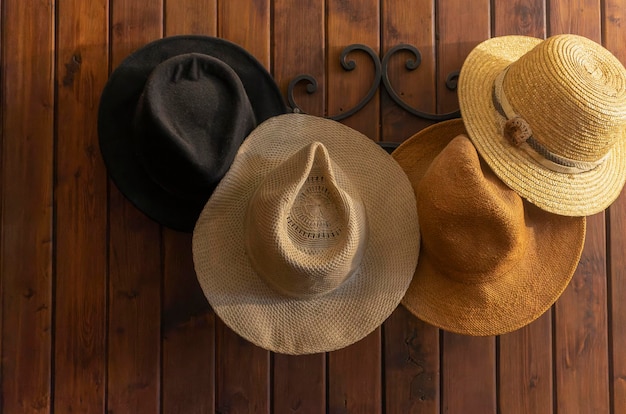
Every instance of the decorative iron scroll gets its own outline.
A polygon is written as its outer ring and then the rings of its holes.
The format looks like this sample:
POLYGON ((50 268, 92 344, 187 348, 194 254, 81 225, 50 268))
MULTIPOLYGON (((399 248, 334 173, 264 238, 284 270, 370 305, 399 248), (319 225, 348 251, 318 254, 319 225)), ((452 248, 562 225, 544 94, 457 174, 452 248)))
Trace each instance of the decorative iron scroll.
MULTIPOLYGON (((373 49, 363 44, 353 44, 345 47, 340 56, 340 63, 346 72, 356 69, 356 61, 347 59, 349 54, 355 51, 364 52, 370 57, 374 65, 374 79, 365 97, 358 102, 356 106, 340 114, 327 117, 338 121, 349 117, 360 110, 372 99, 382 80, 384 86, 392 100, 406 111, 418 117, 435 121, 441 121, 460 117, 460 110, 442 114, 435 114, 421 111, 412 107, 403 100, 394 89, 389 79, 388 72, 389 62, 392 56, 401 51, 409 51, 413 56, 405 62, 405 68, 410 71, 417 69, 421 63, 421 52, 415 47, 408 44, 400 44, 390 49, 383 57, 382 62, 373 49)), ((288 86, 287 97, 290 107, 296 112, 305 112, 294 100, 294 88, 301 82, 306 82, 306 92, 311 95, 317 91, 317 81, 312 75, 302 74, 291 80, 288 86)), ((446 80, 446 87, 450 90, 456 90, 459 72, 455 71, 448 74, 446 80)))

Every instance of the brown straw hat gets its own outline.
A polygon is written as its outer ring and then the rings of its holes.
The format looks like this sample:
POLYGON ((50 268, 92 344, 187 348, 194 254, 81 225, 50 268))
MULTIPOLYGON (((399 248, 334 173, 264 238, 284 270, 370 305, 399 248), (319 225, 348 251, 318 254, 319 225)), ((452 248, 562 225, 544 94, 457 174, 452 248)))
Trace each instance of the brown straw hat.
POLYGON ((545 40, 522 36, 495 37, 480 44, 469 54, 461 69, 458 85, 458 93, 461 112, 468 134, 478 151, 498 177, 523 197, 544 210, 568 216, 586 216, 602 211, 617 198, 626 180, 626 71, 618 59, 600 45, 584 37, 569 34, 553 36, 545 40))
POLYGON ((304 354, 330 351, 350 345, 370 333, 386 319, 399 304, 415 271, 419 250, 419 229, 414 193, 404 172, 388 153, 362 134, 335 121, 302 114, 286 114, 269 119, 253 130, 243 143, 233 163, 202 211, 193 233, 193 258, 198 279, 206 297, 218 316, 239 335, 259 346, 275 352, 290 354, 304 354))
POLYGON ((558 215, 544 211, 529 203, 498 179, 480 157, 464 132, 462 120, 451 120, 425 129, 400 145, 392 154, 407 174, 416 194, 421 234, 421 249, 415 276, 401 303, 419 318, 442 329, 468 335, 483 336, 507 333, 528 324, 544 313, 557 299, 568 284, 577 266, 584 243, 586 218, 558 215))

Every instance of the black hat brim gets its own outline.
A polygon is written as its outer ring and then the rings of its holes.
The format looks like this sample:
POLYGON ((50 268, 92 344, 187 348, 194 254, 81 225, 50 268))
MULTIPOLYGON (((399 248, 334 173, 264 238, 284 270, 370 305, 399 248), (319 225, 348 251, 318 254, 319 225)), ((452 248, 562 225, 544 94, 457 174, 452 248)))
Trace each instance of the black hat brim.
POLYGON ((158 64, 174 56, 190 53, 201 53, 220 59, 231 67, 238 75, 243 85, 254 112, 257 124, 271 117, 288 112, 279 88, 272 77, 262 64, 247 51, 234 43, 216 37, 193 35, 183 35, 164 38, 151 42, 132 53, 113 71, 101 94, 98 118, 98 129, 100 150, 109 174, 121 193, 150 218, 166 226, 180 231, 191 232, 200 213, 210 194, 205 199, 195 200, 184 200, 170 193, 154 182, 144 169, 135 153, 133 138, 134 131, 133 124, 135 109, 149 75, 158 64))

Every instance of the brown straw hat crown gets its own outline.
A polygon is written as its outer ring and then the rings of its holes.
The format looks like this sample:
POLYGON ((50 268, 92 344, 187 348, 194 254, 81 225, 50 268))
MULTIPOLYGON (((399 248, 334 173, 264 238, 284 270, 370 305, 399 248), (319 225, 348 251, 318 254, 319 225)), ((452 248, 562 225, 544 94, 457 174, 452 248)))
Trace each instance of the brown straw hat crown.
POLYGON ((458 91, 461 113, 469 136, 481 155, 500 179, 526 199, 546 211, 569 216, 586 216, 603 210, 617 198, 626 181, 626 162, 624 158, 626 148, 626 71, 617 58, 600 45, 584 37, 569 34, 553 36, 545 40, 522 36, 506 36, 489 39, 475 47, 465 61, 460 74, 458 91))
POLYGON ((421 250, 414 278, 402 302, 405 307, 422 320, 449 331, 474 336, 498 335, 515 330, 535 320, 553 304, 567 286, 577 266, 584 244, 586 217, 570 217, 549 213, 529 203, 502 182, 479 156, 473 144, 465 135, 462 120, 453 120, 425 129, 399 146, 392 154, 407 174, 416 194, 421 234, 421 250))
POLYGON ((406 175, 392 157, 371 140, 351 128, 331 120, 300 114, 288 114, 272 118, 255 128, 240 147, 233 163, 202 211, 193 233, 193 258, 198 279, 206 297, 218 316, 239 335, 257 345, 275 352, 290 354, 305 354, 330 351, 350 345, 370 333, 384 321, 400 303, 415 271, 419 249, 419 228, 414 194, 406 175))

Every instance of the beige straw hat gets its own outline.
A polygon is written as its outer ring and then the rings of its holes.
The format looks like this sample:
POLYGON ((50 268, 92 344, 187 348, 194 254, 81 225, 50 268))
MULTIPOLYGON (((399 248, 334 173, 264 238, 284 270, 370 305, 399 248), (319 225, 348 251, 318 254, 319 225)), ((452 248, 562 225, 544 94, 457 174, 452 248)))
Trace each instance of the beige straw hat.
POLYGON ((539 317, 555 302, 568 284, 577 266, 584 243, 586 218, 558 215, 544 211, 529 203, 498 179, 480 157, 464 132, 462 120, 451 120, 425 129, 400 145, 392 154, 407 174, 416 194, 421 234, 421 249, 415 276, 401 303, 419 318, 439 328, 458 333, 477 336, 498 335, 518 329, 539 317))
POLYGON ((350 345, 370 333, 386 319, 399 304, 415 271, 419 250, 419 228, 414 193, 405 173, 386 151, 360 133, 335 121, 302 114, 288 114, 271 118, 255 128, 244 141, 231 167, 210 198, 197 221, 193 236, 193 258, 198 279, 206 297, 216 313, 229 327, 244 338, 265 349, 286 354, 304 354, 330 351, 350 345))
POLYGON ((522 36, 496 37, 483 42, 473 49, 462 66, 458 84, 458 92, 461 114, 470 138, 481 155, 500 179, 530 202, 547 211, 568 216, 586 216, 602 211, 617 198, 626 180, 626 71, 618 59, 600 45, 584 37, 569 34, 553 36, 545 40, 522 36))

